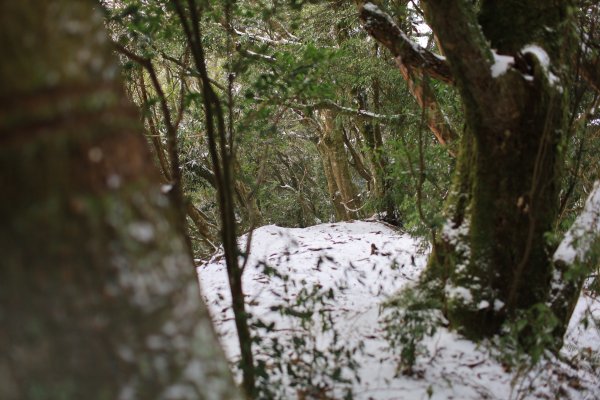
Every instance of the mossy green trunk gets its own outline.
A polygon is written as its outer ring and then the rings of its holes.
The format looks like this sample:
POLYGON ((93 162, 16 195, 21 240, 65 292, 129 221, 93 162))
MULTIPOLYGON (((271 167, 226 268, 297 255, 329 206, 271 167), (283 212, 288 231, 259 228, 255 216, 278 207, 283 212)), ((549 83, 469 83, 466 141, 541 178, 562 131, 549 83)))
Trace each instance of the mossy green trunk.
POLYGON ((0 3, 0 47, 4 51, 0 67, 0 221, 0 399, 153 399, 240 398, 212 329, 209 315, 201 300, 193 265, 176 222, 177 215, 168 199, 160 191, 160 181, 140 131, 139 118, 123 94, 99 10, 92 12, 93 2, 72 0, 35 1, 25 0, 0 3))
MULTIPOLYGON (((453 200, 458 202, 452 206, 465 214, 452 218, 463 223, 468 231, 465 244, 469 254, 453 255, 459 262, 453 266, 452 285, 469 289, 474 299, 456 308, 452 319, 459 325, 470 325, 467 330, 474 329, 483 333, 495 333, 506 315, 544 301, 548 293, 551 270, 551 250, 548 246, 545 234, 552 231, 558 205, 558 176, 560 163, 558 149, 564 130, 564 105, 561 97, 544 99, 545 92, 537 97, 534 89, 528 102, 533 106, 526 108, 521 116, 514 121, 504 121, 493 126, 478 126, 473 134, 472 150, 466 149, 463 154, 466 159, 460 160, 465 176, 460 178, 462 187, 453 200)), ((447 241, 457 227, 449 222, 441 239, 447 241)), ((469 120, 467 124, 477 126, 477 121, 469 120)))
POLYGON ((448 205, 448 219, 431 258, 428 279, 435 277, 446 295, 449 319, 454 326, 470 336, 479 337, 497 333, 502 323, 534 305, 547 300, 552 270, 551 252, 545 237, 552 229, 557 213, 561 164, 560 148, 566 134, 568 95, 569 57, 564 55, 571 45, 568 2, 538 1, 524 3, 512 1, 483 1, 480 17, 482 33, 465 2, 457 1, 445 14, 439 11, 442 1, 427 1, 427 12, 447 56, 465 107, 466 129, 457 166, 457 175, 448 205), (497 54, 514 57, 507 69, 499 69, 496 56, 491 56, 485 40, 497 54), (472 22, 459 29, 449 25, 466 18, 472 22), (536 18, 520 18, 523 7, 536 18), (486 39, 464 40, 467 35, 486 39))

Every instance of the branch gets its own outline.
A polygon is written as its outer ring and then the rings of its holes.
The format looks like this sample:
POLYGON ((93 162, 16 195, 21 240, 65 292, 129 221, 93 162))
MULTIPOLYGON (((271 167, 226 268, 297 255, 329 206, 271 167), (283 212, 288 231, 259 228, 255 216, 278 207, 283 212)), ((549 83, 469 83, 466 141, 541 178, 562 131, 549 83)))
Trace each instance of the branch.
POLYGON ((232 27, 227 29, 238 36, 248 38, 249 40, 268 44, 279 45, 299 45, 302 43, 298 41, 281 38, 277 40, 255 34, 249 33, 246 31, 241 31, 232 27))
POLYGON ((409 39, 392 20, 390 16, 371 3, 367 3, 360 9, 360 16, 363 21, 365 29, 379 42, 389 49, 395 57, 396 65, 407 83, 409 90, 423 111, 427 125, 440 144, 445 145, 459 138, 443 113, 432 90, 427 83, 428 77, 432 77, 438 80, 453 85, 453 78, 445 59, 428 51, 409 39))
POLYGON ((567 233, 557 249, 553 258, 555 262, 560 262, 571 265, 577 262, 585 262, 589 257, 589 253, 592 248, 594 243, 600 239, 600 181, 597 181, 594 185, 593 189, 587 200, 583 210, 567 233))
MULTIPOLYGON (((207 70, 205 53, 200 30, 200 17, 198 8, 195 0, 187 0, 187 16, 181 0, 171 0, 179 19, 192 54, 195 65, 200 75, 202 89, 207 143, 217 185, 217 194, 221 219, 221 236, 225 256, 227 272, 232 300, 232 305, 240 349, 241 362, 240 363, 243 379, 242 385, 248 397, 252 399, 255 395, 255 374, 252 350, 252 338, 250 333, 244 299, 242 281, 242 271, 239 265, 236 229, 235 209, 233 193, 232 164, 234 155, 226 145, 226 138, 227 134, 221 101, 212 87, 207 70)), ((230 3, 226 2, 225 7, 226 16, 228 16, 230 3)))
POLYGON ((372 3, 367 3, 359 10, 359 15, 364 25, 365 30, 392 53, 394 57, 409 68, 421 70, 427 75, 438 80, 449 84, 453 84, 453 77, 448 65, 443 57, 437 55, 423 48, 408 38, 393 21, 391 17, 382 11, 372 3))
POLYGON ((219 228, 210 222, 208 216, 190 202, 188 202, 186 206, 186 211, 188 216, 190 217, 203 241, 204 241, 216 250, 217 248, 214 243, 217 241, 214 235, 212 234, 210 229, 217 230, 219 228))
POLYGON ((351 156, 354 161, 354 166, 356 170, 367 182, 372 182, 373 178, 365 166, 361 159, 361 156, 357 153, 352 144, 347 134, 346 129, 342 126, 342 135, 344 143, 350 152, 351 156))
MULTIPOLYGON (((186 72, 192 76, 197 77, 195 78, 200 78, 200 75, 198 71, 186 65, 182 62, 171 56, 170 56, 163 51, 156 49, 161 55, 163 59, 170 61, 181 68, 186 72)), ((210 83, 222 91, 226 91, 227 89, 226 87, 214 79, 209 78, 210 83)))
POLYGON ((374 119, 383 119, 396 120, 404 118, 404 115, 400 114, 382 114, 376 113, 362 109, 356 109, 340 105, 330 100, 325 100, 308 107, 316 109, 334 109, 342 114, 351 115, 356 115, 362 117, 374 119))
MULTIPOLYGON (((168 182, 172 182, 171 169, 170 163, 167 159, 161 140, 162 136, 155 123, 152 110, 148 108, 148 112, 143 114, 145 119, 147 120, 151 135, 149 135, 159 161, 163 175, 168 182)), ((139 85, 141 92, 141 98, 145 107, 149 106, 149 99, 147 94, 143 71, 140 70, 139 85)))
MULTIPOLYGON (((362 109, 357 109, 340 105, 330 100, 323 100, 316 103, 308 104, 289 102, 282 103, 278 98, 275 102, 289 108, 297 110, 322 110, 326 109, 331 110, 335 110, 342 114, 374 119, 400 120, 406 117, 402 114, 382 114, 376 113, 362 109)), ((271 99, 265 98, 254 97, 254 100, 265 102, 271 101, 271 99)))
MULTIPOLYGON (((397 61, 397 65, 406 82, 410 92, 413 96, 424 113, 425 122, 440 144, 444 146, 451 142, 455 141, 459 137, 450 124, 449 120, 443 112, 439 104, 435 95, 427 81, 427 77, 417 72, 412 71, 399 61, 397 61)), ((456 156, 453 152, 449 150, 451 155, 456 156)))
POLYGON ((241 46, 237 46, 237 51, 244 56, 248 58, 265 61, 269 63, 273 63, 277 61, 275 57, 259 53, 249 50, 241 48, 241 46))
POLYGON ((422 4, 429 24, 440 42, 441 50, 446 57, 451 69, 456 84, 462 92, 462 97, 478 103, 488 101, 496 96, 495 86, 491 71, 494 60, 491 50, 472 9, 472 5, 465 0, 422 0, 422 4))

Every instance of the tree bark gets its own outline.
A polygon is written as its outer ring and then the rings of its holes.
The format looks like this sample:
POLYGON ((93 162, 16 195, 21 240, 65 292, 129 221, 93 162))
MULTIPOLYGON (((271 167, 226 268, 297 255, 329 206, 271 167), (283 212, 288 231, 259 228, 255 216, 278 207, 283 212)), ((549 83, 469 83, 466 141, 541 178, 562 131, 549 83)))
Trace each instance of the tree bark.
POLYGON ((319 131, 320 137, 317 146, 322 158, 329 191, 334 207, 336 215, 336 220, 348 220, 359 218, 360 214, 359 210, 361 203, 351 178, 347 156, 346 156, 342 131, 336 128, 334 118, 333 112, 329 110, 320 110, 320 127, 319 131))
POLYGON ((516 317, 518 313, 546 300, 553 268, 545 235, 552 230, 557 211, 561 161, 559 147, 566 134, 568 94, 569 58, 563 53, 572 46, 569 19, 569 2, 534 1, 526 3, 511 1, 483 1, 479 22, 469 2, 429 0, 423 3, 430 24, 440 41, 464 104, 467 124, 456 184, 449 209, 451 213, 435 255, 431 259, 432 268, 448 279, 444 290, 448 295, 448 314, 452 324, 469 336, 479 337, 496 334, 506 319, 516 317), (499 54, 513 57, 514 62, 499 72, 491 47, 499 54), (527 15, 537 17, 522 19, 525 6, 527 15), (538 48, 526 47, 532 43, 539 43, 538 48))
POLYGON ((0 201, 0 253, 3 259, 0 278, 0 399, 56 398, 73 399, 162 398, 177 399, 240 398, 214 334, 206 307, 202 303, 192 262, 177 223, 177 212, 160 190, 160 178, 153 164, 141 131, 138 115, 125 98, 99 10, 92 12, 93 2, 68 0, 37 1, 27 0, 0 4, 0 45, 4 51, 0 67, 0 186, 4 189, 0 201))

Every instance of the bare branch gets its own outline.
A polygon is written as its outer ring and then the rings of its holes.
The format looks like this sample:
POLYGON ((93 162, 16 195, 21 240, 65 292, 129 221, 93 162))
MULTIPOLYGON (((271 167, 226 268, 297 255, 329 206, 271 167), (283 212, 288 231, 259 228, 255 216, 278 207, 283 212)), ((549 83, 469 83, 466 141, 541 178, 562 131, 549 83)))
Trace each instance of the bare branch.
POLYGON ((365 166, 362 160, 360 155, 354 148, 347 134, 346 128, 342 127, 342 137, 344 141, 345 146, 349 151, 351 155, 354 162, 354 166, 357 172, 368 182, 372 181, 373 178, 365 166))
MULTIPOLYGON (((334 110, 342 114, 374 119, 401 120, 406 116, 402 114, 381 114, 362 109, 359 109, 343 106, 330 100, 323 100, 318 102, 309 104, 289 102, 284 102, 278 101, 278 103, 286 107, 296 110, 334 110)), ((270 101, 270 99, 261 98, 255 97, 254 99, 258 101, 270 101)))

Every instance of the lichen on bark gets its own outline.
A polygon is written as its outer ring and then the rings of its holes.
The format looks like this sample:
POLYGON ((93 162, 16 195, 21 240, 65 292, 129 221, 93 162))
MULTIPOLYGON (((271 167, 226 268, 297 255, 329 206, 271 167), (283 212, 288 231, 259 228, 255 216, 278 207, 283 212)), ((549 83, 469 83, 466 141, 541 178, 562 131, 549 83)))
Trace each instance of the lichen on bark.
POLYGON ((240 398, 211 326, 209 315, 201 300, 194 267, 176 222, 177 216, 170 201, 160 192, 160 181, 141 133, 138 115, 126 100, 118 78, 118 70, 102 25, 102 17, 91 1, 57 0, 41 2, 28 0, 0 3, 0 44, 5 55, 0 63, 0 103, 7 106, 0 111, 0 184, 4 190, 0 200, 0 252, 2 259, 0 277, 0 371, 9 375, 1 381, 0 399, 88 399, 164 398, 173 399, 240 398))

